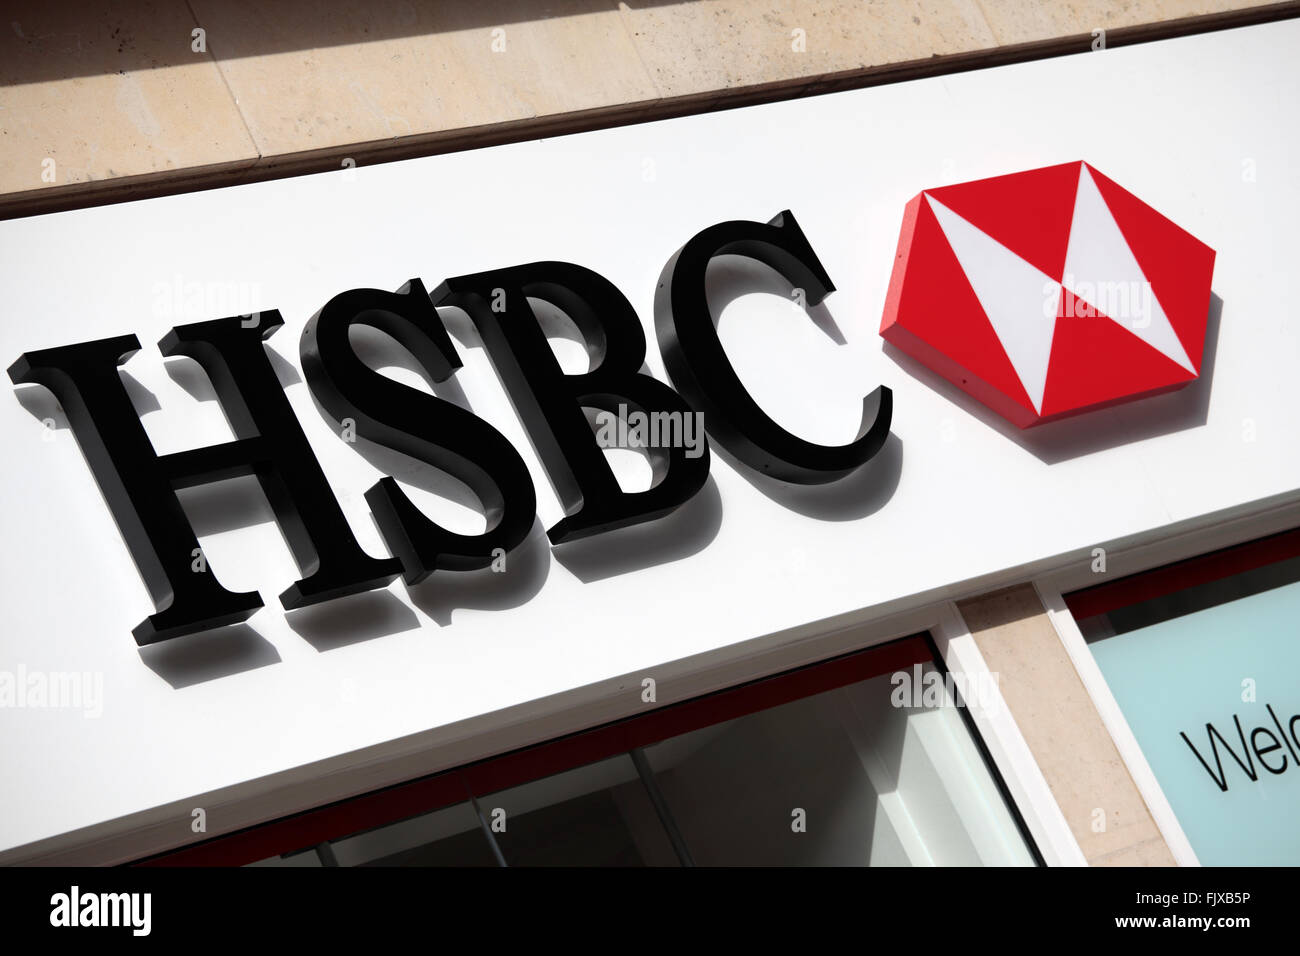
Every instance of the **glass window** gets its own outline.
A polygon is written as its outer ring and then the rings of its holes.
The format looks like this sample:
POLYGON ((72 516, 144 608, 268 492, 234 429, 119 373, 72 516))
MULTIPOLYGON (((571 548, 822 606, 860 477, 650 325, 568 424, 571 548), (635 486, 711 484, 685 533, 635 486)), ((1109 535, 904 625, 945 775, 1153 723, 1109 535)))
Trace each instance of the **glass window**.
POLYGON ((505 861, 511 866, 619 866, 678 865, 672 846, 629 754, 622 755, 479 798, 479 804, 488 819, 505 861))
MULTIPOLYGON (((652 746, 645 750, 673 817, 696 865, 846 865, 850 866, 1031 865, 1035 862, 1014 818, 978 750, 950 692, 915 706, 896 706, 900 699, 912 703, 910 688, 892 674, 884 675, 700 730, 652 746)), ((920 672, 940 676, 931 664, 920 672)))
POLYGON ((1294 826, 1294 810, 1300 803, 1300 631, 1300 559, 1290 559, 1080 619, 1078 623, 1109 686, 1202 865, 1300 865, 1300 830, 1294 826))
MULTIPOLYGON (((942 671, 932 663, 915 663, 896 673, 887 673, 718 723, 700 726, 721 713, 745 713, 752 687, 724 692, 695 710, 677 711, 674 725, 699 728, 639 749, 557 772, 410 819, 340 838, 320 847, 255 865, 431 866, 934 865, 1032 865, 1037 861, 996 781, 942 671)), ((840 661, 801 671, 794 687, 834 686, 840 661)), ((654 740, 655 713, 619 724, 617 732, 654 740)), ((759 683, 767 700, 789 699, 784 675, 759 683)), ((914 636, 894 647, 911 647, 913 661, 926 656, 925 639, 914 636)), ((529 752, 530 763, 545 765, 547 743, 529 752)), ((467 788, 474 771, 451 771, 467 788)), ((509 772, 511 756, 498 758, 497 770, 509 772)), ((869 664, 850 673, 876 673, 869 664)), ((874 660, 902 660, 898 653, 874 660)))
POLYGON ((471 803, 465 802, 395 824, 378 828, 331 844, 340 866, 450 866, 487 867, 496 866, 497 862, 482 832, 479 820, 471 803))
POLYGON ((447 866, 466 867, 498 865, 490 845, 485 839, 472 803, 466 802, 331 841, 325 849, 310 848, 256 862, 252 866, 447 866))

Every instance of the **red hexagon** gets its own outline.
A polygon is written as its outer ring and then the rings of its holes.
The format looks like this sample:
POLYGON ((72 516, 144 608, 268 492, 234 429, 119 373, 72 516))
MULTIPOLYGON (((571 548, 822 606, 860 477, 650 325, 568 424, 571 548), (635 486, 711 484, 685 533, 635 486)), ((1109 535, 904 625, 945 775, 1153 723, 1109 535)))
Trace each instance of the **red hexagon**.
POLYGON ((1022 428, 1077 412, 1183 386, 1200 374, 1215 252, 1085 162, 1080 161, 924 191, 908 202, 880 333, 887 340, 1022 428))

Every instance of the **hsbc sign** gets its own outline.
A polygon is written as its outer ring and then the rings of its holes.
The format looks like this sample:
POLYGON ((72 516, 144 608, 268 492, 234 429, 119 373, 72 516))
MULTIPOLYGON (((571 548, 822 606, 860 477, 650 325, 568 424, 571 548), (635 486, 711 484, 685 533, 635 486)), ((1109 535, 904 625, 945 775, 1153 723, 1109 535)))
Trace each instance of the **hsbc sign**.
MULTIPOLYGON (((132 333, 22 353, 8 370, 14 384, 42 384, 56 396, 158 609, 132 631, 141 646, 243 621, 264 605, 260 594, 225 589, 207 566, 177 491, 241 475, 258 479, 303 576, 279 595, 288 610, 389 585, 399 575, 411 585, 438 571, 482 569, 524 542, 536 514, 536 493, 523 458, 500 431, 465 407, 400 383, 371 368, 352 347, 349 333, 360 326, 385 332, 406 348, 432 381, 448 382, 463 365, 437 309, 456 306, 469 315, 566 511, 546 533, 553 546, 664 517, 704 487, 711 466, 707 440, 682 441, 694 420, 742 466, 781 481, 806 485, 832 483, 858 470, 879 452, 891 432, 892 394, 887 387, 864 388, 862 422, 853 441, 839 446, 809 442, 776 423, 743 385, 718 335, 704 286, 707 267, 719 255, 741 255, 772 267, 815 306, 836 288, 792 213, 784 211, 769 222, 731 221, 708 227, 686 242, 665 264, 655 294, 655 331, 671 386, 642 371, 647 345, 638 314, 619 289, 598 273, 570 262, 537 262, 446 279, 430 290, 416 277, 395 291, 361 288, 335 294, 304 326, 298 349, 305 378, 321 410, 362 437, 453 475, 476 493, 489 521, 481 535, 454 534, 425 515, 390 476, 380 479, 364 496, 392 557, 374 557, 360 548, 276 376, 262 342, 284 325, 276 310, 176 326, 158 344, 163 355, 192 357, 209 375, 235 440, 158 456, 117 371, 142 345, 132 333), (655 447, 658 479, 646 490, 628 493, 618 484, 587 410, 615 417, 624 436, 633 417, 677 437, 655 447), (567 313, 597 359, 581 374, 563 372, 529 301, 531 297, 567 313)), ((1079 163, 927 191, 908 204, 881 334, 1020 426, 1188 382, 1199 373, 1214 253, 1090 167, 1079 163), (1097 293, 1135 283, 1127 314, 1097 293)))
POLYGON ((234 434, 233 442, 156 455, 117 370, 142 344, 131 334, 23 353, 8 371, 13 382, 41 384, 55 394, 159 610, 132 631, 141 646, 245 620, 264 604, 259 593, 227 591, 211 572, 178 497, 177 490, 239 476, 256 477, 303 575, 279 596, 289 610, 388 585, 399 575, 413 585, 436 571, 482 569, 523 542, 535 520, 536 493, 522 456, 496 428, 463 407, 395 381, 367 366, 352 348, 348 333, 359 326, 382 330, 406 348, 433 381, 448 381, 463 364, 437 310, 455 306, 469 314, 567 512, 546 534, 557 545, 665 516, 693 497, 705 485, 710 463, 707 441, 670 443, 658 450, 660 479, 645 491, 625 492, 620 487, 584 410, 684 424, 701 412, 710 434, 747 466, 786 481, 821 484, 843 477, 876 456, 889 434, 892 408, 890 389, 877 387, 865 400, 861 431, 853 442, 835 447, 806 442, 779 426, 749 397, 721 346, 705 293, 705 270, 714 256, 739 253, 772 266, 816 304, 835 288, 793 216, 785 211, 769 223, 727 221, 692 237, 668 262, 660 282, 658 336, 675 388, 641 371, 647 352, 641 321, 624 295, 603 276, 570 262, 538 262, 444 280, 431 293, 417 277, 396 291, 353 289, 334 295, 306 324, 298 347, 305 377, 321 408, 361 436, 453 475, 477 494, 490 523, 481 535, 456 534, 427 518, 390 476, 373 485, 364 496, 393 557, 373 557, 360 548, 275 374, 263 342, 284 324, 275 310, 176 326, 158 344, 163 356, 188 356, 206 370, 234 434), (563 372, 528 299, 543 300, 570 316, 599 360, 585 373, 563 372))
POLYGON ((886 339, 1022 428, 1114 402, 1181 387, 1199 376, 1209 307, 1215 252, 1086 163, 1076 162, 924 191, 908 204, 881 331, 886 339))

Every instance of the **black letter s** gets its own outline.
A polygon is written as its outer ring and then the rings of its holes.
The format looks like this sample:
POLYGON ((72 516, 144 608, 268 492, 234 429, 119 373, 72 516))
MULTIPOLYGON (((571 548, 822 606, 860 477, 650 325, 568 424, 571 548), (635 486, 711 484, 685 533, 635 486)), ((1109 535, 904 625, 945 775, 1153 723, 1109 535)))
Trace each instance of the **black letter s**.
POLYGON ((525 463, 507 439, 490 424, 459 406, 399 383, 370 368, 353 351, 348 334, 351 327, 361 325, 384 331, 409 350, 436 382, 446 381, 461 364, 458 354, 420 280, 413 279, 395 293, 359 288, 336 295, 305 325, 300 350, 305 375, 316 398, 337 419, 354 418, 360 435, 445 471, 467 484, 484 506, 489 528, 479 536, 451 533, 425 516, 390 477, 384 477, 365 494, 386 542, 402 562, 406 583, 418 583, 436 569, 471 570, 489 566, 497 549, 508 552, 526 539, 535 517, 535 492, 525 463))

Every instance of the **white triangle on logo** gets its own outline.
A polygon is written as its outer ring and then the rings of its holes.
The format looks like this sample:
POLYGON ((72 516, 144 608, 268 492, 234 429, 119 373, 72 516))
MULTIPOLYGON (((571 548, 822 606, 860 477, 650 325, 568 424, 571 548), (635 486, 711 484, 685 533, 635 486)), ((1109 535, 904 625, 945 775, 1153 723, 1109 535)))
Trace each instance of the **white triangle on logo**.
POLYGON ((925 194, 955 255, 1036 411, 1041 412, 1057 312, 1061 301, 1061 284, 930 196, 925 194))
POLYGON ((1082 165, 1067 251, 1063 284, 1068 291, 1189 371, 1195 371, 1183 347, 1088 169, 1082 165))

